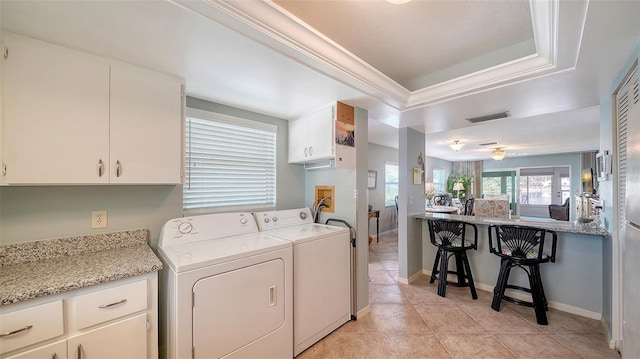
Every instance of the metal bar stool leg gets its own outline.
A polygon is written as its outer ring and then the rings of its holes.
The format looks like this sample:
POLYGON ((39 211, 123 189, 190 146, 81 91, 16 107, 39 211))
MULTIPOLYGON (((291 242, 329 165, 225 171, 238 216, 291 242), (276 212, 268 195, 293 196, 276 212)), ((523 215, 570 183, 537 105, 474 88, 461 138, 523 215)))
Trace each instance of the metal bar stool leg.
POLYGON ((448 262, 449 258, 446 252, 444 250, 441 254, 440 264, 440 268, 438 276, 438 295, 442 297, 446 297, 446 290, 448 270, 448 262))
POLYGON ((501 265, 498 278, 497 283, 494 289, 494 294, 491 307, 496 311, 500 311, 501 301, 505 292, 506 288, 511 267, 509 263, 503 259, 501 261, 501 265))
POLYGON ((439 249, 437 250, 435 259, 431 276, 430 280, 430 284, 434 282, 438 273, 438 269, 440 260, 440 251, 439 249))
POLYGON ((465 271, 465 277, 467 278, 468 284, 470 288, 471 293, 474 300, 478 298, 474 283, 473 278, 471 271, 470 266, 466 252, 462 252, 461 256, 465 271))
POLYGON ((541 325, 548 325, 542 289, 542 284, 540 280, 539 271, 538 266, 530 266, 530 271, 529 278, 532 298, 533 302, 533 306, 535 311, 537 323, 541 325))

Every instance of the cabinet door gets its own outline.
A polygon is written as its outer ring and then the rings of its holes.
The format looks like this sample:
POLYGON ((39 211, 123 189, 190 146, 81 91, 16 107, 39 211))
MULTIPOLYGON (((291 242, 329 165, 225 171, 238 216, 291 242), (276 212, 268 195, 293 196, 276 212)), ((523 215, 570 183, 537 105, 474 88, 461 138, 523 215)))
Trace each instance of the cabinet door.
POLYGON ((2 147, 3 160, 7 168, 5 182, 11 184, 49 184, 108 183, 108 176, 105 172, 99 177, 99 161, 107 165, 109 161, 108 152, 109 126, 109 65, 100 58, 55 45, 5 32, 3 42, 8 51, 8 58, 2 60, 2 147))
POLYGON ((308 155, 308 119, 305 115, 303 118, 289 122, 289 131, 288 136, 289 144, 288 149, 289 147, 288 157, 289 163, 297 163, 304 162, 308 155))
POLYGON ((101 327, 69 338, 68 341, 68 349, 69 357, 87 359, 110 359, 114 358, 125 359, 129 358, 134 359, 147 358, 147 343, 146 314, 144 313, 137 316, 118 322, 101 327))
POLYGON ((310 114, 308 119, 309 135, 309 159, 314 160, 329 157, 334 155, 335 131, 334 116, 334 106, 329 106, 316 111, 315 111, 310 114))
POLYGON ((12 356, 5 358, 8 359, 63 359, 67 358, 67 340, 62 340, 57 342, 50 344, 34 349, 12 356))
POLYGON ((182 82, 178 79, 137 67, 121 63, 113 63, 111 70, 110 165, 111 183, 130 184, 176 184, 182 182, 183 146, 183 115, 182 82))

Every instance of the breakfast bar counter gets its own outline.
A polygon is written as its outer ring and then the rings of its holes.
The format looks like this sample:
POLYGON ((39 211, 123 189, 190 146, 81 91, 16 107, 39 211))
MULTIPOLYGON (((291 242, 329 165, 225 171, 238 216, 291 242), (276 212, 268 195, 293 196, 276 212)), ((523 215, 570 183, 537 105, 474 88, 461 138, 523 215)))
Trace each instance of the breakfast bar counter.
MULTIPOLYGON (((488 226, 506 224, 542 228, 555 231, 558 236, 556 262, 541 266, 541 276, 550 307, 595 319, 601 319, 603 300, 603 242, 608 239, 608 232, 603 228, 592 225, 574 222, 522 220, 518 219, 480 217, 437 213, 427 213, 414 216, 415 220, 422 220, 422 263, 423 273, 430 275, 437 248, 430 243, 427 219, 435 218, 457 220, 476 225, 478 230, 478 248, 467 252, 476 287, 480 289, 492 292, 497 280, 500 264, 500 258, 489 251, 488 226)), ((530 286, 525 272, 516 268, 512 272, 510 283, 526 287, 530 286)), ((526 293, 511 293, 514 297, 530 301, 530 296, 526 293)), ((466 235, 473 235, 472 230, 466 235)))

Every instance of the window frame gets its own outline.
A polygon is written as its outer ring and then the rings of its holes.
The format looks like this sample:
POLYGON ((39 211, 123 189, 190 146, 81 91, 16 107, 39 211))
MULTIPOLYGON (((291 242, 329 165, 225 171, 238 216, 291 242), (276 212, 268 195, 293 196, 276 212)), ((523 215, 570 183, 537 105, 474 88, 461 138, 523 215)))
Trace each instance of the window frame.
POLYGON ((399 192, 399 164, 396 162, 386 161, 384 169, 384 190, 385 195, 384 199, 385 207, 390 207, 395 206, 395 197, 388 199, 387 197, 388 187, 395 185, 396 195, 397 196, 399 192), (395 176, 397 181, 393 182, 388 180, 390 176, 388 175, 387 166, 395 166, 396 170, 395 176))
MULTIPOLYGON (((184 215, 238 211, 275 210, 277 202, 277 129, 276 125, 194 108, 186 108, 184 141, 185 179, 183 186, 182 206, 184 215), (208 129, 209 136, 217 136, 226 131, 217 132, 215 128, 222 129, 231 127, 231 130, 246 131, 241 133, 248 135, 256 134, 265 140, 259 143, 247 141, 243 142, 243 146, 247 145, 246 152, 230 145, 216 148, 223 154, 217 154, 215 169, 209 169, 210 173, 205 174, 219 175, 220 168, 228 168, 226 177, 231 173, 235 173, 239 179, 261 179, 261 183, 252 188, 250 182, 245 189, 256 189, 258 193, 264 190, 264 194, 259 194, 250 199, 241 201, 237 198, 233 198, 233 194, 237 189, 237 185, 232 189, 228 186, 221 186, 226 188, 220 190, 219 194, 226 195, 226 199, 231 199, 231 203, 226 205, 210 205, 214 202, 197 207, 193 202, 196 195, 192 188, 195 182, 192 162, 194 158, 192 154, 194 142, 190 141, 192 135, 191 119, 195 119, 201 124, 209 120, 216 124, 208 129), (240 158, 246 160, 247 172, 238 172, 238 160, 229 161, 226 151, 232 154, 234 150, 240 158), (264 158, 256 161, 249 153, 253 150, 266 155, 268 159, 265 166, 264 158), (255 171, 254 163, 260 163, 261 171, 255 171), (236 167, 232 170, 230 166, 232 162, 236 167)), ((231 135, 225 139, 232 141, 240 139, 242 135, 236 136, 231 135)), ((216 201, 203 195, 200 202, 216 201)), ((227 181, 238 184, 232 179, 223 177, 219 183, 227 181)), ((206 148, 214 148, 208 141, 206 148)), ((216 155, 209 153, 208 155, 216 157, 216 155)), ((211 189, 216 186, 212 185, 211 189)))

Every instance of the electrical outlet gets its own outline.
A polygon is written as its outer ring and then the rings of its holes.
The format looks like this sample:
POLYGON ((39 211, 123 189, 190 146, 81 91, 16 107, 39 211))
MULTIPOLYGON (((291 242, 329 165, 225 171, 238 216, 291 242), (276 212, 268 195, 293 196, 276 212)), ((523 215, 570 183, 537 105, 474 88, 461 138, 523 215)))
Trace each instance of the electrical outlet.
POLYGON ((107 211, 93 211, 92 214, 92 229, 104 228, 108 228, 107 227, 108 220, 107 211))

